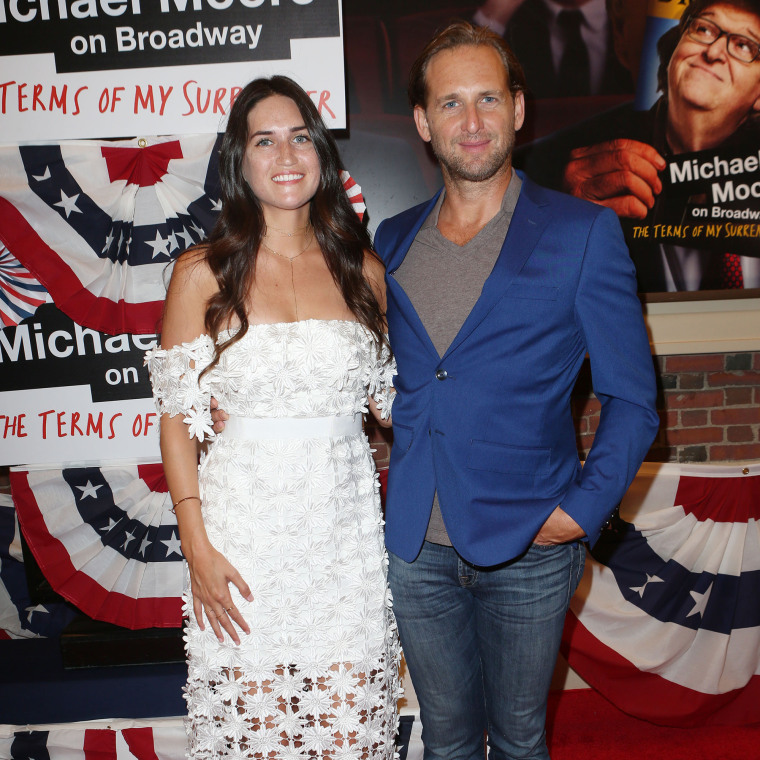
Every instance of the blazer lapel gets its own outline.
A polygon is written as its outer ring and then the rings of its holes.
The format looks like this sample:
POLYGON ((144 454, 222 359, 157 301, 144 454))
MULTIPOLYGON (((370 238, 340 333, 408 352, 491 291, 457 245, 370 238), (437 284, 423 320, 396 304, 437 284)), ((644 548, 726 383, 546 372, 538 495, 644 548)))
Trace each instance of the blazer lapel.
POLYGON ((519 198, 502 249, 491 273, 485 282, 481 294, 457 335, 445 353, 444 358, 456 349, 472 332, 490 312, 502 297, 510 284, 519 273, 534 250, 549 220, 545 203, 540 197, 540 188, 521 175, 523 182, 519 198))
POLYGON ((422 323, 422 322, 406 292, 397 281, 394 275, 403 262, 420 228, 434 206, 441 192, 440 189, 431 200, 422 209, 419 215, 407 230, 399 229, 399 236, 393 251, 387 260, 386 271, 386 280, 389 302, 394 301, 400 313, 420 340, 438 360, 439 355, 422 323))

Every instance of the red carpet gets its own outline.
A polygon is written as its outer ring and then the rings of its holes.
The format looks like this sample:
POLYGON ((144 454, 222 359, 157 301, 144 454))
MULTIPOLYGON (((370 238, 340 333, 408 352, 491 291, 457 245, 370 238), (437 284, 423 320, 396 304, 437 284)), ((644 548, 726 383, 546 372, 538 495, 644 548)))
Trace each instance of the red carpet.
POLYGON ((760 760, 760 725, 733 727, 674 728, 658 726, 630 717, 613 706, 591 688, 550 693, 547 727, 549 750, 553 760, 760 760))

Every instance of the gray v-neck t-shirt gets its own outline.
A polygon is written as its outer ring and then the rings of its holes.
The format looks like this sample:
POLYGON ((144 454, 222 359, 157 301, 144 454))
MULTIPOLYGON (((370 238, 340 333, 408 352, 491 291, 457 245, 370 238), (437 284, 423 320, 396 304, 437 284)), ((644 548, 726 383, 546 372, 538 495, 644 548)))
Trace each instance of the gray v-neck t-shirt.
MULTIPOLYGON (((443 356, 458 333, 479 297, 499 255, 511 222, 522 184, 514 170, 499 211, 471 240, 461 246, 447 239, 436 227, 444 196, 443 192, 418 232, 403 262, 393 275, 408 295, 439 356, 443 356)), ((451 546, 442 517, 436 492, 425 540, 451 546)))

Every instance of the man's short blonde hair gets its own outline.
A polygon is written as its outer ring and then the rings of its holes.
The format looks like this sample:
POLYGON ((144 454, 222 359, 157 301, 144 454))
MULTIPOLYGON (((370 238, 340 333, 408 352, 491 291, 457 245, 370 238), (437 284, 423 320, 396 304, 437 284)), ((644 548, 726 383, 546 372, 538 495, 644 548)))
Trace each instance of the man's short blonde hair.
POLYGON ((487 28, 475 26, 465 21, 456 21, 437 34, 425 47, 410 69, 408 88, 408 97, 412 108, 418 106, 425 108, 427 100, 426 72, 431 59, 439 52, 467 46, 490 46, 498 53, 503 63, 509 88, 513 96, 526 89, 524 73, 518 60, 503 38, 487 28))

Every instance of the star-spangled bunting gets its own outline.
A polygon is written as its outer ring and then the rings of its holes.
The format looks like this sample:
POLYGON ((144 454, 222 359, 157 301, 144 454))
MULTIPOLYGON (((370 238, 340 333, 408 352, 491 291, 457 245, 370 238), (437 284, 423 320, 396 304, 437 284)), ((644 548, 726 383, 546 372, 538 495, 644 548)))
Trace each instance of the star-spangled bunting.
MULTIPOLYGON (((619 512, 596 546, 567 619, 563 647, 571 666, 591 685, 629 714, 665 725, 742 724, 756 721, 760 690, 760 465, 736 466, 643 465, 619 512)), ((175 626, 180 623, 181 553, 175 518, 170 511, 159 465, 139 468, 86 468, 44 472, 11 470, 11 485, 22 525, 40 565, 54 588, 94 617, 130 627, 175 626)), ((24 612, 34 620, 46 615, 32 605, 24 612)))
POLYGON ((61 602, 55 602, 47 604, 33 603, 30 599, 15 509, 9 494, 0 494, 0 639, 14 638, 57 637, 63 629, 77 614, 75 609, 69 605, 61 602))
POLYGON ((160 463, 156 465, 73 468, 58 470, 26 470, 14 468, 11 473, 11 490, 24 535, 42 571, 54 590, 91 617, 129 628, 174 627, 181 625, 182 555, 178 531, 160 463))
POLYGON ((165 292, 165 267, 184 249, 204 238, 218 215, 218 193, 217 134, 118 141, 74 141, 70 143, 0 147, 0 238, 21 262, 47 289, 58 307, 81 325, 113 334, 125 332, 150 333, 156 329, 165 292))
POLYGON ((623 503, 619 515, 596 543, 566 623, 563 649, 571 666, 590 684, 625 712, 663 725, 738 724, 756 722, 760 714, 760 504, 760 465, 643 465, 623 503))
MULTIPOLYGON (((218 170, 219 136, 214 134, 110 141, 73 141, 69 143, 21 146, 0 146, 0 240, 22 265, 11 290, 2 276, 3 261, 0 257, 0 301, 17 298, 18 282, 27 272, 44 294, 45 288, 59 308, 80 325, 111 334, 155 332, 160 319, 168 274, 167 267, 183 250, 207 237, 221 209, 218 170)), ((345 170, 341 176, 354 209, 361 218, 365 210, 361 189, 345 170)))

